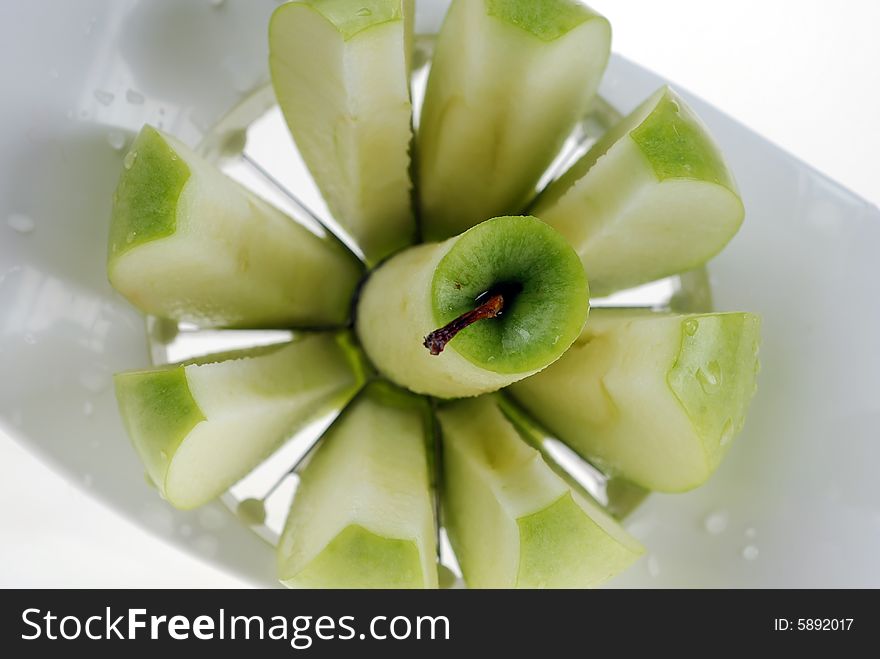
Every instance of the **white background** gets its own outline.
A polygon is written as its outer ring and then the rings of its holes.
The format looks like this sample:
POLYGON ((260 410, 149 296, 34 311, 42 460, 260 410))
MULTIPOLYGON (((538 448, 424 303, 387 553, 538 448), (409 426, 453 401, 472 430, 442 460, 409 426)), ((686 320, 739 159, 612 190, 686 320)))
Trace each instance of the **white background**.
MULTIPOLYGON (((880 175, 874 159, 880 150, 880 72, 880 43, 875 30, 880 21, 880 3, 870 0, 849 0, 835 3, 743 0, 733 3, 690 0, 594 0, 591 5, 610 19, 614 29, 614 50, 702 97, 874 203, 880 202, 880 175)), ((9 438, 0 435, 0 586, 237 586, 244 584, 162 542, 90 498, 76 486, 67 483, 9 438)))

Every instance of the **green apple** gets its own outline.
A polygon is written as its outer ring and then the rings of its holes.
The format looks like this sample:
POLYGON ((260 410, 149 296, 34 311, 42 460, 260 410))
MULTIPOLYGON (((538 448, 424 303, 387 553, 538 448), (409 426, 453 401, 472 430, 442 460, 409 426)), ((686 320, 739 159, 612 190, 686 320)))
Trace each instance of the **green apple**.
POLYGON ((140 310, 160 317, 216 327, 313 327, 345 324, 350 313, 350 299, 362 275, 361 264, 332 238, 320 238, 233 181, 182 143, 146 125, 125 157, 123 172, 115 194, 109 243, 108 272, 112 285, 140 310))
POLYGON ((744 208, 732 176, 705 126, 679 96, 664 86, 600 139, 587 153, 542 193, 530 211, 563 233, 579 254, 589 277, 593 294, 600 296, 697 267, 716 255, 737 232, 744 218, 744 208))
POLYGON ((394 256, 372 274, 361 291, 357 312, 356 331, 370 359, 386 377, 413 391, 443 398, 470 396, 493 391, 536 372, 558 359, 578 336, 587 317, 589 291, 580 260, 561 235, 535 218, 510 216, 491 219, 445 242, 420 245, 394 256), (440 354, 433 354, 426 348, 431 338, 443 333, 469 315, 482 309, 503 297, 504 307, 461 330, 440 354))
POLYGON ((417 229, 412 209, 409 152, 412 135, 412 109, 409 85, 409 60, 412 38, 413 0, 306 0, 284 4, 275 10, 269 29, 270 67, 275 94, 300 153, 336 220, 356 241, 371 264, 416 241, 417 229))
POLYGON ((438 415, 443 441, 442 518, 468 586, 474 588, 581 588, 597 586, 629 566, 644 551, 638 542, 586 495, 563 478, 545 462, 539 451, 527 444, 500 408, 496 396, 483 397, 451 403, 439 408, 438 415))
POLYGON ((441 240, 457 234, 487 218, 521 211, 534 195, 539 180, 594 97, 609 56, 611 36, 609 22, 575 0, 454 0, 437 39, 417 139, 418 182, 423 233, 428 240, 441 240))
POLYGON ((748 313, 668 314, 594 309, 581 337, 561 359, 543 372, 507 390, 528 412, 557 437, 601 469, 651 490, 673 492, 689 490, 704 483, 718 466, 736 433, 742 428, 749 403, 756 388, 760 318, 748 313))
POLYGON ((280 581, 290 587, 341 588, 437 588, 436 526, 428 456, 433 442, 431 411, 428 401, 378 380, 368 385, 322 437, 316 451, 300 471, 300 481, 277 552, 280 581))
POLYGON ((289 343, 209 357, 181 364, 115 375, 116 394, 123 421, 148 474, 164 498, 177 508, 190 509, 210 501, 243 477, 298 430, 347 402, 365 382, 365 367, 349 332, 334 334, 302 334, 289 343))

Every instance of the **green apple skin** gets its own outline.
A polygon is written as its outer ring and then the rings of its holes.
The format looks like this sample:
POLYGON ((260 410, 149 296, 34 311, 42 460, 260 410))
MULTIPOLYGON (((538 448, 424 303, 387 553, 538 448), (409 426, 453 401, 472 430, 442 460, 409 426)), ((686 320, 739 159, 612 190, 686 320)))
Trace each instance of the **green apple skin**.
POLYGON ((735 183, 719 151, 704 125, 678 95, 664 86, 605 135, 585 155, 540 195, 530 211, 565 235, 582 258, 594 295, 601 296, 701 266, 719 252, 736 234, 744 218, 744 208, 735 183))
POLYGON ((500 408, 496 394, 452 403, 439 407, 438 416, 443 442, 442 518, 468 588, 585 588, 598 586, 625 569, 641 555, 643 548, 618 523, 578 489, 573 487, 544 461, 539 451, 527 444, 500 408))
POLYGON ((747 409, 756 388, 760 319, 749 313, 719 313, 679 315, 594 309, 581 337, 559 361, 541 373, 508 389, 517 402, 559 439, 607 473, 652 491, 683 492, 703 484, 718 466, 737 432, 742 429, 747 409))
POLYGON ((125 166, 114 197, 108 256, 108 273, 111 284, 140 310, 163 318, 194 323, 204 327, 322 327, 346 324, 350 311, 350 301, 362 275, 362 267, 355 257, 330 238, 320 238, 233 181, 182 143, 146 125, 125 157, 125 166))
POLYGON ((429 455, 433 450, 433 431, 429 401, 381 381, 371 382, 328 430, 316 450, 300 472, 301 478, 277 552, 279 577, 286 586, 296 588, 437 588, 436 529, 429 455))
POLYGON ((271 79, 277 98, 297 147, 335 218, 361 248, 371 265, 417 240, 417 228, 412 208, 409 152, 412 139, 412 108, 409 85, 409 68, 414 10, 412 0, 308 0, 280 5, 271 19, 269 33, 271 79))
POLYGON ((454 0, 438 37, 418 132, 416 152, 423 236, 429 240, 444 240, 490 217, 521 212, 534 195, 538 181, 593 98, 609 58, 611 31, 607 20, 573 0, 454 0))
POLYGON ((356 329, 365 351, 381 373, 396 383, 415 392, 445 398, 472 396, 494 391, 542 369, 560 357, 580 333, 589 309, 589 290, 579 259, 561 236, 545 224, 531 217, 511 216, 491 219, 446 242, 420 245, 396 255, 374 272, 361 290, 357 313, 356 329), (522 291, 507 305, 500 317, 476 322, 453 339, 439 356, 431 355, 422 343, 425 336, 476 306, 475 298, 498 285, 512 283, 522 285, 522 291))
POLYGON ((136 451, 161 495, 177 508, 192 509, 215 498, 248 473, 301 428, 345 404, 365 382, 367 367, 350 333, 300 334, 290 343, 211 356, 182 364, 116 374, 115 379, 116 396, 123 421, 136 451))

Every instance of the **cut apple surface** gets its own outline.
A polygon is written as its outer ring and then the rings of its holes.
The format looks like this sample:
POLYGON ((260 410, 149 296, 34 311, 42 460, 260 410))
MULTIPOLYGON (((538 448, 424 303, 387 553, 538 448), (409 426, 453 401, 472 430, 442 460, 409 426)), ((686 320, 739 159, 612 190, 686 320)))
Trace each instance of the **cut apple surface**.
POLYGON ((449 403, 438 410, 443 446, 442 518, 468 586, 476 588, 581 588, 598 586, 630 565, 644 551, 639 543, 597 505, 553 470, 537 450, 527 444, 501 410, 496 396, 484 396, 477 399, 449 403))
POLYGON ((454 0, 437 39, 417 140, 419 194, 424 237, 430 240, 441 240, 457 234, 490 217, 521 212, 535 193, 536 184, 593 98, 609 57, 611 36, 609 22, 574 0, 454 0))
POLYGON ((744 218, 744 208, 734 181, 718 149, 702 123, 682 99, 668 88, 662 88, 600 139, 580 160, 544 191, 529 211, 562 232, 581 256, 594 294, 599 296, 695 268, 719 252, 737 232, 744 218))
POLYGON ((679 315, 595 309, 583 333, 563 358, 541 373, 508 389, 526 410, 565 443, 600 468, 650 490, 673 492, 691 489, 705 482, 717 467, 736 433, 742 428, 749 403, 756 388, 760 319, 749 313, 718 313, 679 315))
POLYGON ((190 509, 210 501, 238 481, 302 427, 343 406, 364 383, 366 367, 348 332, 337 334, 304 334, 285 344, 202 358, 194 362, 115 375, 116 394, 124 424, 149 476, 163 496, 177 508, 190 509))
POLYGON ((409 62, 412 37, 413 0, 307 0, 284 4, 275 11, 270 24, 269 36, 271 77, 275 93, 300 152, 336 220, 353 236, 371 264, 416 241, 417 230, 412 208, 409 152, 412 135, 412 109, 409 86, 409 62))
POLYGON ((587 316, 589 291, 580 261, 561 235, 535 218, 514 216, 491 219, 444 243, 425 244, 396 255, 373 273, 362 289, 357 312, 357 333, 368 355, 380 371, 395 382, 414 391, 444 398, 471 396, 495 390, 538 371, 560 357, 579 334, 587 316), (424 344, 425 337, 476 307, 484 297, 503 293, 505 300, 501 315, 474 323, 458 333, 440 355, 431 354, 424 344))
POLYGON ((313 456, 300 471, 301 480, 278 549, 279 578, 289 587, 337 588, 437 588, 436 531, 428 455, 433 442, 429 402, 379 380, 370 384, 325 434, 313 456))
POLYGON ((108 274, 112 285, 140 310, 164 318, 215 327, 311 327, 341 325, 349 318, 351 298, 363 272, 359 262, 332 238, 320 238, 227 177, 179 141, 146 125, 125 157, 125 165, 114 199, 108 258, 108 274))

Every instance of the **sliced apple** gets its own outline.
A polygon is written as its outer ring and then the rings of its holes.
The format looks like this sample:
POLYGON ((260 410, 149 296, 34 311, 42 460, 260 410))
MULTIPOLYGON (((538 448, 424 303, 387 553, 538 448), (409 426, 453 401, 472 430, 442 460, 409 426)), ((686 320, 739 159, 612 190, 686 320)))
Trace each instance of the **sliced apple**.
POLYGON ((437 588, 436 531, 428 452, 433 442, 429 401, 380 381, 369 384, 321 439, 318 449, 300 472, 301 479, 278 549, 278 566, 281 582, 290 587, 337 588, 437 588))
POLYGON ((664 86, 600 139, 592 149, 543 192, 530 211, 565 235, 581 257, 594 295, 600 296, 697 267, 716 255, 737 232, 744 218, 744 209, 734 179, 705 126, 679 96, 664 86))
POLYGON ((290 130, 302 156, 335 218, 353 236, 371 264, 416 241, 417 230, 411 203, 409 147, 412 137, 412 109, 409 86, 409 54, 412 38, 413 0, 307 0, 283 4, 274 13, 269 28, 270 68, 275 93, 290 130))
POLYGON ((527 411, 566 444, 600 468, 650 490, 673 492, 688 490, 703 484, 718 466, 736 434, 742 428, 749 402, 755 392, 760 319, 749 313, 718 313, 679 315, 594 309, 581 337, 560 360, 540 374, 516 384, 508 390, 527 411))
POLYGON ((363 363, 349 333, 335 334, 305 334, 286 344, 204 358, 183 364, 115 375, 116 394, 124 424, 152 482, 173 506, 184 509, 198 507, 216 497, 253 469, 299 429, 344 404, 354 395, 365 379, 363 363))
POLYGON ((222 174, 218 169, 173 138, 145 125, 125 159, 125 167, 115 194, 109 244, 108 273, 112 285, 140 310, 160 317, 214 327, 312 327, 345 324, 350 313, 350 300, 363 272, 359 262, 333 239, 320 238, 222 174))
POLYGON ((442 517, 468 587, 476 588, 581 588, 598 586, 630 565, 643 551, 642 547, 612 518, 580 491, 565 480, 544 461, 538 451, 524 442, 514 426, 502 412, 494 395, 451 403, 440 408, 438 414, 443 440, 443 496, 442 517))
POLYGON ((384 375, 415 392, 446 398, 469 396, 496 390, 540 370, 561 356, 579 334, 587 316, 589 291, 580 261, 562 236, 543 223, 531 217, 504 217, 491 219, 444 243, 419 245, 393 257, 372 274, 361 291, 357 315, 357 333, 368 355, 384 375), (459 332, 438 355, 428 351, 426 338, 481 305, 483 298, 493 298, 500 293, 505 301, 500 316, 482 319, 459 332))
POLYGON ((454 0, 437 39, 417 140, 418 176, 423 232, 428 240, 441 240, 457 234, 490 217, 521 212, 535 193, 536 184, 593 98, 609 57, 611 32, 608 21, 574 0, 454 0))

